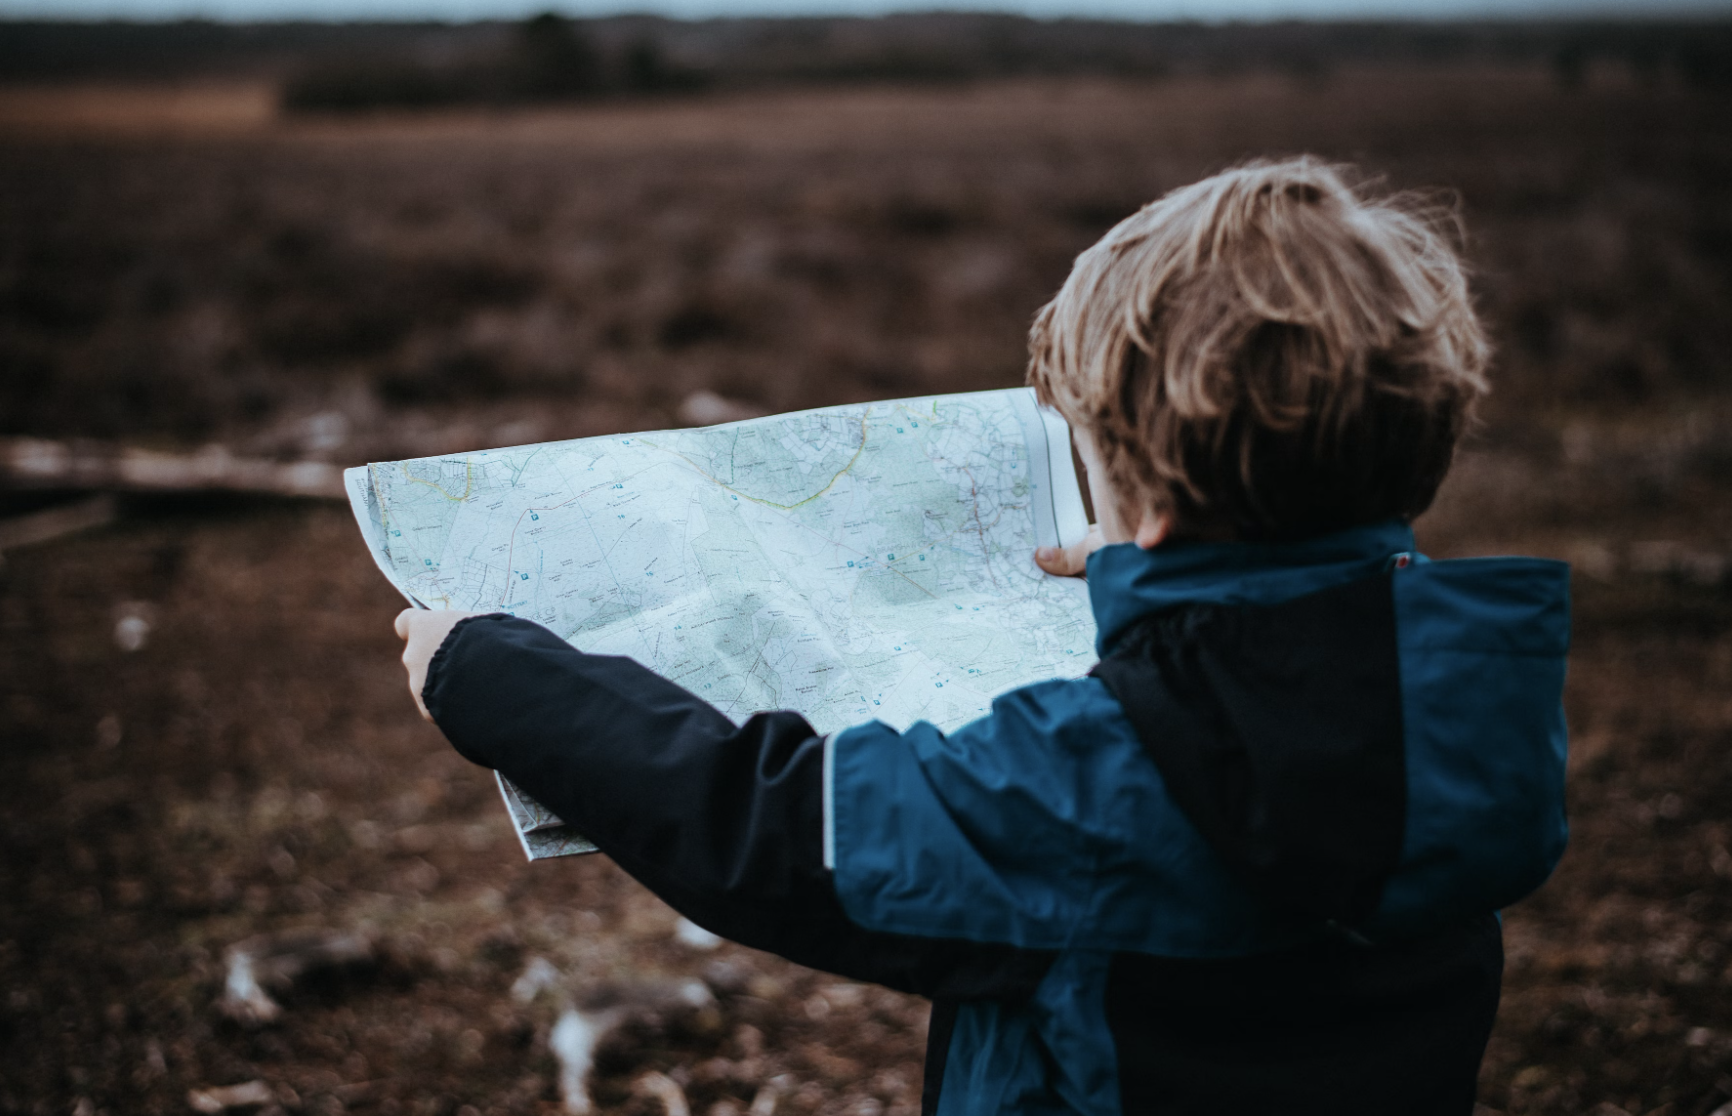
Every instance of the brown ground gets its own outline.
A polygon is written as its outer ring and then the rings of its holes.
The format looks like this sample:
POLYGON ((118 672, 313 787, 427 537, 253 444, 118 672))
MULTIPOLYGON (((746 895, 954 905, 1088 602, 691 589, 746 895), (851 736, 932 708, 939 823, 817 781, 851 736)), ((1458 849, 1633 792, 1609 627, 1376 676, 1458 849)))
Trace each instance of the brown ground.
MULTIPOLYGON (((1732 158, 1732 115, 1724 98, 1601 75, 1572 95, 1522 71, 1343 72, 1318 85, 1265 76, 1143 84, 1044 82, 948 89, 786 93, 563 113, 280 125, 250 102, 110 100, 86 90, 49 111, 0 98, 0 432, 104 436, 353 460, 667 424, 685 395, 704 386, 768 410, 1018 382, 1025 323, 1080 249, 1140 201, 1247 154, 1308 150, 1357 161, 1399 186, 1460 190, 1483 300, 1502 347, 1498 400, 1421 535, 1438 555, 1524 550, 1578 563, 1577 637, 1571 679, 1573 847, 1554 881, 1508 914, 1506 1000, 1482 1080, 1482 1102, 1502 1112, 1705 1115, 1732 1099, 1732 158)), ((558 1104, 546 1035, 562 1000, 610 980, 697 974, 727 960, 718 1009, 618 1043, 601 1069, 604 1100, 619 1112, 658 1111, 628 1086, 649 1067, 683 1080, 697 1112, 780 1080, 783 1112, 907 1111, 918 1095, 922 1005, 730 947, 706 954, 672 940, 673 915, 600 858, 524 865, 488 781, 411 714, 388 625, 398 604, 336 506, 139 503, 113 528, 9 554, 0 577, 0 1112, 185 1111, 188 1089, 262 1078, 307 1112, 546 1112, 558 1104), (301 987, 279 1026, 247 1031, 215 1015, 225 947, 254 933, 295 927, 363 929, 382 944, 379 963, 301 987), (525 1005, 507 991, 533 957, 553 962, 562 983, 525 1005), (114 626, 127 615, 152 623, 144 649, 119 650, 114 626)))

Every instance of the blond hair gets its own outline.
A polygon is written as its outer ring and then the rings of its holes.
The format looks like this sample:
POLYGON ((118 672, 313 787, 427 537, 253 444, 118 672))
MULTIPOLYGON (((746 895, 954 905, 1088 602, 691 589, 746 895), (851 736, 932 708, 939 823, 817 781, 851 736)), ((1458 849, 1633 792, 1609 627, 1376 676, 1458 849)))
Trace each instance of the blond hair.
POLYGON ((1128 508, 1172 516, 1179 532, 1255 539, 1293 537, 1423 512, 1435 495, 1474 403, 1485 391, 1489 346, 1470 301, 1464 268, 1452 244, 1453 214, 1403 197, 1369 198, 1349 185, 1348 171, 1308 158, 1247 164, 1171 192, 1123 221, 1081 256, 1058 295, 1040 311, 1031 330, 1029 380, 1041 399, 1093 436, 1115 495, 1128 508))

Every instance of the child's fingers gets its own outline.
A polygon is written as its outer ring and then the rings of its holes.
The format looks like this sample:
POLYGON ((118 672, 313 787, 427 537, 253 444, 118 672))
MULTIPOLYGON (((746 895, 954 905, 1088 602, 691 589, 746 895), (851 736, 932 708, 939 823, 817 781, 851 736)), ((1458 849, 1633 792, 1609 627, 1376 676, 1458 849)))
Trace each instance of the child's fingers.
POLYGON ((396 633, 406 641, 401 660, 407 672, 409 689, 422 716, 432 720, 421 696, 431 660, 449 633, 461 621, 474 613, 439 610, 407 609, 397 617, 394 626, 396 633))
POLYGON ((424 617, 428 615, 425 610, 410 609, 399 615, 395 623, 396 632, 406 641, 401 658, 407 674, 408 687, 418 712, 425 719, 432 720, 424 703, 421 692, 426 680, 426 674, 431 652, 427 647, 424 617))

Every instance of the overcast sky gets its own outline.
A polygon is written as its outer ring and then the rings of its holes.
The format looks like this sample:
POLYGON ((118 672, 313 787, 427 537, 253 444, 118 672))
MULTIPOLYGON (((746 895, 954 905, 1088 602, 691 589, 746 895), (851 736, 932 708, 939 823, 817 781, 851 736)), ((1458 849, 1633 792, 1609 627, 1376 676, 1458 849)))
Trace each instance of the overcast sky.
POLYGON ((1016 12, 1037 17, 1070 16, 1164 20, 1184 18, 1208 20, 1292 18, 1505 16, 1557 15, 1732 14, 1731 0, 1219 0, 0 0, 0 16, 171 18, 193 16, 234 19, 314 18, 318 19, 423 18, 460 19, 519 16, 551 8, 576 16, 635 11, 685 18, 730 15, 877 14, 901 10, 966 9, 1016 12))

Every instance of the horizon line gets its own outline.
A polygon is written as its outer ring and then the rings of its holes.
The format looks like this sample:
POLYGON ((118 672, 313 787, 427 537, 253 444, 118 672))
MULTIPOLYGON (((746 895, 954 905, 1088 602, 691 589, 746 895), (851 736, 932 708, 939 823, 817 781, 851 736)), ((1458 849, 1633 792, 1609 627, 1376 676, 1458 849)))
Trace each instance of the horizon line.
POLYGON ((866 10, 848 10, 841 4, 798 7, 733 5, 725 0, 689 0, 667 4, 588 5, 487 0, 419 1, 384 0, 377 12, 356 12, 351 2, 342 14, 315 0, 312 4, 258 0, 256 13, 239 10, 256 5, 248 0, 226 0, 217 4, 94 3, 86 11, 67 11, 67 0, 46 0, 41 5, 0 2, 0 22, 33 22, 70 25, 207 23, 233 25, 308 24, 345 25, 390 24, 464 24, 517 21, 547 12, 575 20, 646 18, 682 23, 766 20, 881 19, 900 16, 994 15, 1045 23, 1204 24, 1495 24, 1581 22, 1668 23, 1732 18, 1732 0, 1684 0, 1659 7, 1637 0, 1530 0, 1526 2, 1422 3, 1303 5, 1313 10, 1279 12, 1280 2, 1226 3, 1233 11, 1204 15, 1193 9, 1214 4, 1176 3, 1174 11, 1142 15, 1120 10, 1112 0, 1084 12, 1059 10, 1041 2, 1024 5, 883 3, 866 10))

